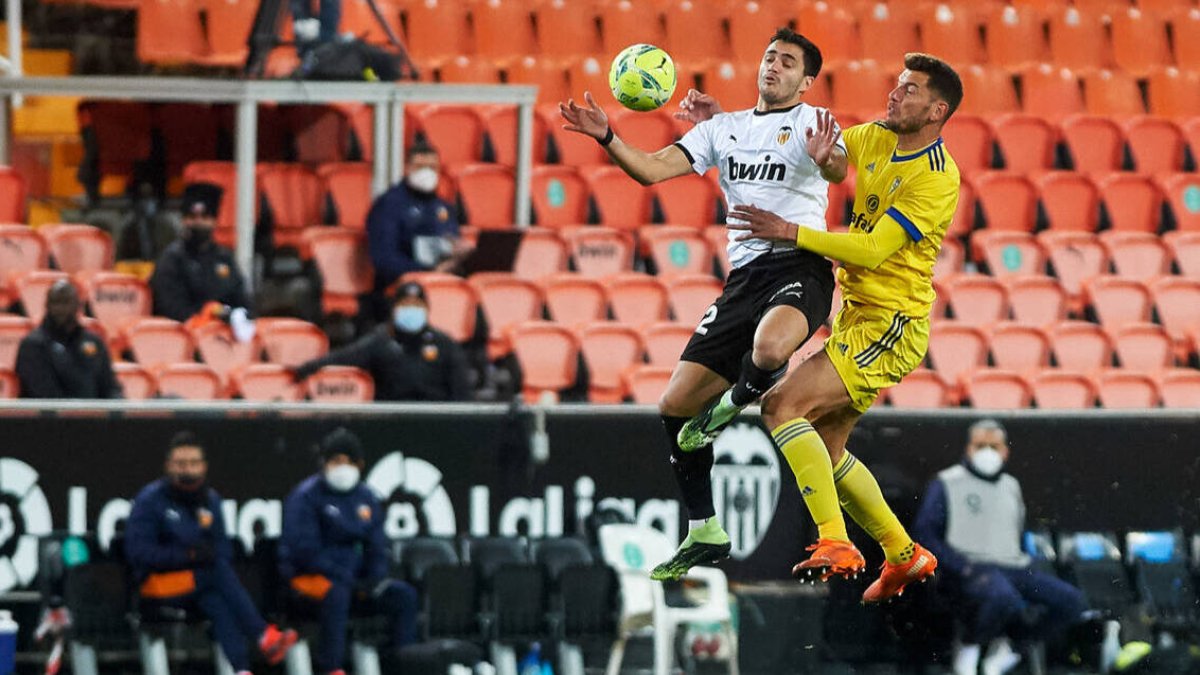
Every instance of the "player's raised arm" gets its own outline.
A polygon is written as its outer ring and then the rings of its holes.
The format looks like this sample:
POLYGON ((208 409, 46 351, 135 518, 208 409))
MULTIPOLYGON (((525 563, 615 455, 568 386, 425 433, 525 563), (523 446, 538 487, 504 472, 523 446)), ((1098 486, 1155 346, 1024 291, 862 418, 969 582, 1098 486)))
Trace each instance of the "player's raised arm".
POLYGON ((560 113, 567 124, 563 124, 563 129, 580 133, 591 137, 601 144, 617 164, 631 177, 643 185, 648 185, 693 172, 691 163, 683 151, 672 144, 653 153, 649 153, 625 143, 613 133, 606 114, 595 101, 590 92, 584 92, 586 107, 577 105, 573 99, 559 105, 560 113))
POLYGON ((736 205, 729 213, 730 220, 743 220, 744 224, 730 222, 726 226, 732 230, 741 230, 738 240, 756 238, 760 239, 794 241, 799 247, 839 262, 869 269, 875 269, 909 241, 909 234, 900 224, 890 219, 881 219, 870 233, 863 235, 855 235, 814 230, 787 221, 772 212, 747 205, 736 205))
POLYGON ((832 183, 840 183, 846 178, 848 163, 846 151, 837 144, 841 136, 841 132, 830 111, 818 110, 816 114, 817 121, 815 130, 811 128, 806 129, 806 150, 820 170, 822 177, 832 183))

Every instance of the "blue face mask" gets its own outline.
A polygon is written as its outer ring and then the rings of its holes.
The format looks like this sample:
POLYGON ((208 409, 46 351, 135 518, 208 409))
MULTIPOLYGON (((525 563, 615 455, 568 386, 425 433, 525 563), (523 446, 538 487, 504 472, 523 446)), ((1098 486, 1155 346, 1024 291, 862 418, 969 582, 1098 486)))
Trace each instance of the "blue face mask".
POLYGON ((394 309, 393 320, 395 326, 398 330, 409 333, 416 333, 425 327, 427 320, 427 312, 424 307, 414 306, 401 306, 394 309))

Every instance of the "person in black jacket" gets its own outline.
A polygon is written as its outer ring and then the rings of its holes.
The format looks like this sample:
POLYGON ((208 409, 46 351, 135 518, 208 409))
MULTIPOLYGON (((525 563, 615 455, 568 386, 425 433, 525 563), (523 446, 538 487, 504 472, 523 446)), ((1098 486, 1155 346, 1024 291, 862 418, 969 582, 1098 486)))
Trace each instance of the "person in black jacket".
POLYGON ((299 638, 294 630, 281 630, 265 621, 240 582, 231 564, 232 548, 223 517, 221 496, 206 484, 207 465, 204 450, 193 434, 185 431, 177 434, 171 441, 165 464, 166 475, 143 488, 133 500, 125 531, 125 554, 132 568, 141 604, 155 603, 200 612, 211 621, 213 635, 233 669, 240 674, 249 674, 250 658, 246 643, 252 639, 269 663, 278 664, 299 638))
POLYGON ((356 366, 370 372, 376 383, 376 401, 460 401, 470 399, 466 359, 461 347, 447 335, 428 325, 428 305, 424 288, 416 282, 407 282, 398 288, 392 306, 391 325, 382 325, 352 344, 300 365, 295 371, 296 380, 303 380, 323 366, 332 365, 356 366))
POLYGON ((100 337, 82 328, 78 320, 80 302, 77 290, 69 281, 61 280, 51 286, 47 294, 46 314, 40 326, 28 334, 19 345, 16 367, 22 398, 55 398, 116 399, 123 398, 122 388, 115 377, 107 347, 100 337))
POLYGON ((213 241, 213 233, 222 193, 221 187, 207 183, 194 183, 185 188, 183 199, 183 236, 168 246, 157 262, 150 284, 153 295, 154 314, 185 322, 195 316, 212 303, 218 303, 235 312, 240 309, 244 314, 250 306, 243 277, 236 265, 231 252, 213 241))

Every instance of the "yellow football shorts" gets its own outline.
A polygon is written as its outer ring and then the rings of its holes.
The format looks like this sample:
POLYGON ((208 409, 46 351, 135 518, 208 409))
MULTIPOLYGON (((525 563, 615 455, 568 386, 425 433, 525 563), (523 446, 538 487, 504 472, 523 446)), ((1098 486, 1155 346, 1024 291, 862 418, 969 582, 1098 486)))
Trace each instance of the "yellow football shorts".
POLYGON ((894 311, 872 306, 844 302, 833 323, 831 334, 825 344, 825 350, 846 388, 855 409, 865 413, 875 401, 881 390, 899 383, 903 377, 920 365, 927 351, 929 336, 929 321, 927 317, 910 317, 894 311))

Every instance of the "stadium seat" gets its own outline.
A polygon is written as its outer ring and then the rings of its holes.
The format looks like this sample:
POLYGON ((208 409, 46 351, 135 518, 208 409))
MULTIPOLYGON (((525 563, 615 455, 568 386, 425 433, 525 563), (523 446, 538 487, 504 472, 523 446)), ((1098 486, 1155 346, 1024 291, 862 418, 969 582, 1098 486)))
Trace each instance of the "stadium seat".
POLYGON ((1047 276, 1032 275, 1011 277, 1005 280, 1009 302, 1014 321, 1031 326, 1046 327, 1065 319, 1067 314, 1067 295, 1057 280, 1047 276))
MULTIPOLYGON (((1200 71, 1200 12, 1194 11, 1194 6, 1191 10, 1178 12, 1170 17, 1171 23, 1172 40, 1175 62, 1183 70, 1194 72, 1200 71)), ((1169 4, 1178 9, 1180 4, 1173 0, 1169 0, 1169 4)))
POLYGON ((1097 379, 1098 396, 1101 407, 1111 409, 1143 409, 1159 407, 1162 400, 1155 380, 1147 374, 1117 370, 1101 372, 1097 379))
POLYGON ((1158 384, 1162 398, 1163 406, 1169 408, 1200 408, 1200 371, 1193 368, 1178 368, 1166 370, 1159 374, 1158 384))
POLYGON ((544 165, 535 167, 532 172, 530 189, 535 221, 541 227, 559 227, 564 225, 581 224, 587 222, 588 212, 588 189, 586 184, 573 167, 567 166, 544 165))
POLYGON ((1091 379, 1084 374, 1055 369, 1046 369, 1031 377, 1030 384, 1036 406, 1043 409, 1084 409, 1096 407, 1097 398, 1096 389, 1091 379))
POLYGON ((1192 71, 1182 71, 1172 66, 1152 72, 1148 79, 1147 89, 1150 114, 1181 120, 1194 117, 1200 106, 1200 72, 1192 71))
POLYGON ((1034 172, 1053 168, 1055 147, 1057 139, 1057 131, 1046 119, 1022 114, 1003 115, 996 119, 993 125, 996 140, 1003 158, 1005 169, 1018 172, 1034 172))
POLYGON ((1025 175, 1019 172, 1007 171, 980 172, 972 181, 987 229, 1020 232, 1032 232, 1036 226, 1037 206, 1037 190, 1025 175))
POLYGON ((1083 93, 1078 79, 1072 70, 1045 63, 1027 69, 1023 75, 1023 105, 1022 109, 1024 113, 1056 123, 1069 116, 1084 113, 1083 93))
POLYGON ((454 177, 459 189, 459 197, 462 207, 465 224, 485 229, 497 229, 512 228, 514 219, 515 182, 512 170, 508 168, 490 164, 474 164, 465 166, 458 170, 454 177))
POLYGON ((999 231, 988 229, 975 232, 970 239, 976 260, 985 262, 989 273, 999 277, 1018 275, 1040 274, 1045 271, 1047 259, 1045 252, 1034 235, 1028 233, 999 231))
POLYGON ((946 237, 964 237, 976 227, 976 213, 978 206, 975 187, 968 179, 964 178, 960 181, 958 201, 955 212, 946 233, 946 237))
POLYGON ((1120 367, 1133 372, 1155 373, 1174 365, 1173 342, 1161 325, 1147 323, 1125 325, 1110 332, 1120 367))
POLYGON ((1200 232, 1186 232, 1173 231, 1164 233, 1163 242, 1171 252, 1172 257, 1180 272, 1183 276, 1195 279, 1200 279, 1200 232))
MULTIPOLYGON (((604 11, 600 13, 601 29, 601 52, 611 58, 631 44, 643 43, 657 45, 665 44, 665 36, 662 23, 655 8, 649 3, 622 0, 606 5, 604 11)), ((592 90, 593 95, 597 96, 597 90, 592 90)))
POLYGON ((1080 173, 1061 171, 1052 171, 1039 178, 1038 187, 1042 206, 1045 212, 1048 228, 1055 232, 1094 232, 1098 229, 1100 216, 1100 193, 1095 184, 1080 173))
POLYGON ((241 67, 245 65, 248 54, 248 40, 258 8, 252 3, 232 2, 221 0, 206 0, 203 4, 206 22, 206 33, 208 52, 201 60, 204 65, 219 67, 241 67))
POLYGON ((860 58, 878 63, 902 63, 905 53, 920 51, 920 43, 917 24, 918 16, 914 10, 898 3, 873 2, 875 3, 860 3, 860 7, 852 9, 858 21, 858 29, 861 45, 860 58))
POLYGON ((710 244, 696 228, 680 226, 658 225, 649 225, 639 228, 638 237, 649 250, 649 258, 653 262, 657 275, 665 278, 685 274, 704 274, 712 272, 713 254, 710 244))
POLYGON ((26 219, 26 207, 27 189, 26 182, 17 171, 10 167, 0 166, 0 223, 23 223, 26 219))
POLYGON ((566 244, 556 231, 543 228, 527 228, 522 233, 522 237, 513 266, 513 273, 522 279, 534 280, 566 270, 569 255, 566 244))
POLYGON ((233 393, 232 376, 237 372, 252 364, 261 362, 262 347, 257 338, 244 342, 237 341, 228 325, 221 322, 212 322, 190 331, 191 337, 202 362, 214 370, 229 389, 229 393, 233 393))
POLYGON ((986 334, 979 328, 961 323, 948 321, 934 322, 930 335, 928 352, 931 363, 939 376, 957 390, 963 376, 986 365, 988 350, 986 334))
POLYGON ((709 274, 699 274, 697 275, 679 275, 666 281, 671 311, 676 321, 688 325, 695 325, 702 319, 706 311, 722 293, 722 284, 709 274))
POLYGON ((947 148, 954 158, 955 162, 962 173, 973 175, 975 172, 989 170, 992 166, 994 140, 991 126, 982 118, 976 115, 956 113, 944 127, 942 133, 947 148))
POLYGON ((298 164, 262 163, 258 167, 258 182, 261 195, 272 216, 274 245, 278 247, 289 246, 300 250, 303 228, 320 223, 323 199, 320 179, 312 171, 298 164))
POLYGON ((24 337, 36 326, 30 318, 3 314, 0 318, 0 369, 14 370, 20 345, 24 337))
MULTIPOLYGON (((368 0, 342 0, 341 18, 338 29, 339 34, 349 33, 375 45, 388 45, 390 40, 374 13, 368 0)), ((403 35, 399 7, 393 5, 392 0, 376 0, 376 4, 386 23, 388 28, 397 39, 403 39, 403 35)))
POLYGON ((494 360, 511 352, 511 346, 507 334, 510 328, 525 321, 541 320, 544 302, 540 288, 532 282, 507 273, 478 273, 468 278, 468 284, 475 290, 489 327, 488 350, 489 359, 494 360))
MULTIPOLYGON (((1062 136, 1072 160, 1074 170, 1082 173, 1105 174, 1118 170, 1122 167, 1125 139, 1123 130, 1116 122, 1107 117, 1088 115, 1070 116, 1062 122, 1061 129, 1062 136)), ((1041 179, 1040 183, 1044 186, 1048 178, 1053 175, 1074 176, 1076 181, 1083 178, 1063 172, 1052 172, 1041 179)), ((1096 190, 1089 184, 1093 192, 1096 190)))
POLYGON ((471 4, 476 54, 490 60, 500 68, 506 68, 524 56, 535 52, 535 43, 530 3, 519 0, 488 0, 488 2, 471 4))
POLYGON ((284 108, 284 119, 293 141, 296 162, 307 165, 344 161, 348 158, 351 133, 350 117, 357 104, 348 103, 340 106, 288 106, 284 108))
POLYGON ((29 317, 35 324, 40 324, 44 318, 48 291, 56 282, 71 279, 65 272, 46 270, 32 270, 20 274, 14 277, 14 291, 23 308, 25 316, 29 317))
POLYGON ((529 403, 539 402, 547 393, 554 395, 574 385, 576 381, 579 346, 576 336, 568 329, 552 322, 542 321, 529 321, 514 325, 509 335, 514 353, 521 369, 524 399, 529 403))
MULTIPOLYGON (((754 0, 738 0, 730 5, 728 20, 732 59, 738 63, 738 67, 757 66, 764 49, 765 41, 781 25, 786 23, 787 19, 777 3, 754 0)), ((704 91, 709 92, 715 91, 710 81, 706 80, 704 91)), ((744 106, 735 106, 731 104, 724 106, 729 110, 740 109, 744 106)), ((751 87, 752 93, 756 91, 756 87, 751 87)), ((753 100, 749 105, 754 106, 753 100)), ((723 103, 725 99, 719 98, 723 103)))
POLYGON ((412 58, 420 65, 435 68, 459 55, 469 52, 468 45, 470 36, 466 4, 461 0, 423 0, 419 2, 406 3, 405 12, 406 22, 405 45, 412 58))
POLYGON ((1111 341, 1107 334, 1096 324, 1080 321, 1065 321, 1057 324, 1049 329, 1057 366, 1066 370, 1090 373, 1113 366, 1113 349, 1111 341))
POLYGON ((668 319, 668 296, 666 288, 662 281, 653 276, 635 272, 627 272, 610 277, 603 280, 614 318, 620 322, 636 326, 640 326, 668 319))
POLYGON ((995 116, 1020 112, 1020 106, 1012 78, 1004 69, 973 64, 959 68, 960 76, 964 84, 964 97, 958 112, 966 114, 990 118, 995 116))
POLYGON ((210 367, 203 363, 165 363, 157 372, 158 391, 161 397, 200 401, 226 399, 226 388, 218 374, 210 367))
POLYGON ((963 273, 965 256, 962 245, 955 238, 945 237, 942 242, 934 268, 934 278, 941 279, 954 275, 963 273))
POLYGON ((0 368, 0 400, 11 400, 19 398, 20 390, 19 379, 15 372, 5 369, 0 368))
POLYGON ((146 282, 132 275, 112 272, 99 272, 90 277, 87 289, 87 301, 90 312, 103 326, 110 335, 117 335, 127 322, 142 317, 150 316, 152 306, 152 298, 150 290, 146 282))
POLYGON ((1157 315, 1163 326, 1179 348, 1186 349, 1187 333, 1189 329, 1200 328, 1200 281, 1196 278, 1165 277, 1149 283, 1157 315))
POLYGON ((274 363, 290 367, 296 367, 308 361, 325 355, 330 347, 328 337, 316 326, 300 319, 259 319, 256 323, 258 337, 264 348, 268 362, 274 363))
POLYGON ((935 409, 953 405, 957 402, 952 390, 938 373, 924 368, 918 368, 907 375, 897 384, 883 391, 890 405, 897 408, 906 408, 935 409))
POLYGON ((920 13, 920 26, 922 50, 928 53, 936 54, 951 63, 960 64, 976 64, 983 61, 984 54, 976 17, 964 4, 925 4, 920 13))
POLYGON ((675 0, 669 3, 664 14, 665 36, 664 47, 675 61, 677 70, 682 74, 695 74, 715 62, 729 58, 729 44, 723 24, 724 18, 716 4, 702 0, 675 0))
POLYGON ((1143 12, 1134 7, 1129 7, 1124 11, 1115 12, 1112 17, 1111 30, 1114 61, 1119 68, 1137 77, 1144 77, 1154 69, 1168 65, 1171 61, 1166 24, 1160 16, 1152 13, 1143 12))
POLYGON ((295 383, 292 373, 284 366, 277 364, 255 363, 249 365, 233 374, 235 390, 243 400, 261 402, 294 402, 302 399, 301 387, 295 383))
POLYGON ((438 150, 442 164, 453 166, 481 161, 483 144, 483 122, 476 108, 468 105, 442 104, 417 106, 414 111, 419 133, 438 150))
POLYGON ((947 292, 949 305, 955 319, 962 325, 985 328, 995 323, 1007 319, 1009 312, 1006 292, 1002 283, 994 278, 981 275, 958 275, 942 282, 942 288, 947 292))
POLYGON ((323 186, 323 193, 329 196, 336 214, 335 225, 364 230, 369 211, 372 205, 372 167, 367 162, 339 162, 322 165, 317 172, 323 186))
POLYGON ((155 371, 168 363, 194 362, 195 347, 191 337, 181 323, 161 317, 148 317, 131 324, 124 330, 124 338, 130 349, 136 362, 149 370, 155 371))
POLYGON ((624 378, 626 388, 633 403, 640 404, 656 405, 666 389, 674 367, 649 364, 638 364, 625 373, 624 378))
MULTIPOLYGON (((1161 184, 1175 224, 1177 229, 1190 232, 1200 232, 1200 177, 1195 173, 1178 173, 1162 177, 1161 184)), ((1200 136, 1193 143, 1193 154, 1200 153, 1200 136)))
MULTIPOLYGON (((516 106, 499 105, 483 112, 482 117, 487 140, 490 145, 495 162, 508 167, 516 167, 517 158, 518 110, 516 106)), ((508 84, 539 84, 539 100, 552 95, 555 103, 568 97, 565 72, 557 74, 562 82, 557 93, 550 90, 554 80, 544 86, 533 80, 540 71, 532 67, 518 69, 510 69, 508 84)), ((531 161, 536 165, 543 163, 547 156, 547 146, 549 134, 544 117, 535 112, 532 116, 532 132, 531 161)), ((542 69, 548 71, 542 74, 547 79, 554 78, 554 72, 547 69, 542 69)))
POLYGON ((1138 280, 1118 277, 1095 277, 1084 284, 1091 305, 1102 324, 1109 328, 1116 328, 1128 323, 1145 322, 1150 321, 1150 311, 1153 303, 1147 286, 1138 280))
POLYGON ((1052 10, 1049 21, 1049 43, 1051 56, 1050 61, 1084 75, 1098 69, 1108 68, 1112 65, 1110 45, 1103 16, 1097 12, 1081 11, 1078 7, 1070 6, 1052 10))
POLYGON ((1008 410, 1029 408, 1032 401, 1032 391, 1024 379, 1017 373, 1002 370, 988 369, 973 372, 966 376, 964 386, 966 397, 973 407, 983 409, 1004 409, 1008 410))
POLYGON ((321 277, 322 309, 327 314, 339 313, 351 317, 357 316, 359 312, 359 296, 369 293, 373 287, 373 269, 367 251, 365 234, 362 230, 328 227, 311 227, 304 232, 304 244, 311 253, 321 277))
POLYGON ((455 84, 498 84, 502 81, 499 69, 488 59, 481 57, 459 55, 442 63, 437 70, 439 82, 455 84))
MULTIPOLYGON (((758 99, 756 81, 759 63, 741 63, 733 61, 721 61, 711 64, 700 76, 703 82, 703 91, 720 101, 723 108, 730 110, 741 110, 754 107, 758 99)), ((746 4, 759 6, 751 0, 746 4)), ((761 43, 756 48, 761 50, 761 43)), ((771 35, 769 30, 765 35, 771 35)))
POLYGON ((589 185, 593 202, 598 213, 600 224, 621 230, 635 230, 642 225, 650 222, 650 191, 626 175, 623 170, 615 166, 605 166, 589 171, 584 176, 589 185))
POLYGON ((158 393, 158 385, 156 380, 150 372, 139 364, 124 362, 113 362, 113 372, 123 391, 123 395, 126 400, 140 401, 155 398, 158 393))
POLYGON ((1171 257, 1169 250, 1158 235, 1140 232, 1129 232, 1107 231, 1099 235, 1100 242, 1104 246, 1117 274, 1126 277, 1148 282, 1170 271, 1171 257))
POLYGON ((199 63, 209 56, 209 49, 200 16, 200 3, 193 0, 141 0, 137 8, 136 48, 138 59, 141 63, 163 65, 181 65, 199 63))
POLYGON ((543 278, 540 282, 550 318, 560 324, 567 326, 576 326, 605 320, 607 315, 607 300, 603 285, 595 279, 572 273, 561 273, 543 278))
POLYGON ((463 279, 454 275, 439 273, 412 273, 402 276, 403 281, 417 281, 424 287, 428 299, 430 324, 446 333, 454 340, 461 343, 469 340, 476 334, 476 320, 478 308, 478 296, 472 287, 463 279))
POLYGON ((727 277, 732 269, 728 254, 728 240, 729 230, 723 225, 714 225, 703 229, 703 234, 712 246, 720 269, 722 274, 727 277))
POLYGON ((684 349, 694 332, 693 326, 683 323, 663 321, 644 326, 641 331, 641 339, 646 351, 647 360, 651 365, 672 366, 677 363, 684 349))
POLYGON ((325 366, 305 380, 306 393, 310 400, 317 403, 367 403, 374 400, 374 382, 369 373, 358 368, 343 366, 325 366))
POLYGON ((1146 109, 1137 79, 1127 71, 1100 69, 1087 74, 1083 79, 1085 107, 1088 114, 1113 118, 1127 118, 1146 114, 1146 109))
POLYGON ((1123 231, 1157 233, 1160 229, 1163 200, 1163 196, 1159 188, 1148 176, 1115 173, 1100 181, 1099 187, 1112 230, 1123 231))
POLYGON ((1142 116, 1131 120, 1124 127, 1136 168, 1139 173, 1153 175, 1181 171, 1184 164, 1185 152, 1185 139, 1179 126, 1169 120, 1155 117, 1142 116))
POLYGON ((990 348, 993 362, 996 367, 1025 375, 1049 366, 1050 350, 1051 344, 1049 335, 1043 329, 1014 322, 1003 322, 993 327, 990 339, 990 348))
POLYGON ((534 5, 534 17, 537 29, 536 34, 542 59, 562 65, 577 61, 593 54, 600 53, 596 12, 587 6, 581 7, 566 0, 553 0, 534 5))
POLYGON ((1045 21, 1042 12, 1029 6, 1010 6, 995 7, 989 14, 985 27, 987 38, 988 63, 1000 67, 1011 73, 1018 73, 1031 66, 1049 61, 1049 53, 1044 30, 1045 21))
POLYGON ((658 183, 651 187, 651 191, 661 210, 664 223, 700 228, 719 222, 717 218, 718 191, 709 180, 702 176, 693 174, 686 175, 658 183))
POLYGON ((623 373, 633 366, 642 363, 644 351, 639 333, 632 327, 612 322, 596 322, 585 325, 580 331, 579 338, 581 352, 588 371, 588 400, 593 403, 619 403, 624 400, 626 394, 623 373))
POLYGON ((1107 272, 1109 264, 1108 254, 1096 235, 1080 232, 1062 232, 1049 231, 1040 233, 1038 237, 1047 253, 1056 276, 1070 299, 1072 309, 1077 311, 1083 308, 1084 282, 1093 277, 1107 272))
POLYGON ((847 113, 866 119, 878 119, 884 116, 888 94, 896 85, 895 64, 877 65, 871 62, 857 61, 850 61, 839 67, 831 64, 826 65, 832 76, 831 98, 831 106, 839 115, 847 113))
MULTIPOLYGON (((786 7, 788 12, 795 12, 794 18, 797 30, 820 46, 825 66, 836 69, 845 63, 859 59, 861 49, 853 12, 836 3, 794 3, 786 7)), ((757 52, 760 57, 764 48, 760 46, 757 52)), ((760 39, 765 41, 769 34, 760 39)))
POLYGON ((665 106, 653 112, 640 112, 618 107, 611 113, 610 122, 613 131, 625 142, 647 152, 655 152, 676 142, 675 126, 665 106))
MULTIPOLYGON (((605 149, 591 139, 581 134, 562 129, 563 122, 557 106, 538 108, 536 112, 543 120, 549 133, 549 140, 554 149, 554 155, 560 164, 573 167, 588 166, 601 166, 609 162, 605 149)), ((581 92, 584 85, 576 85, 572 82, 572 94, 582 96, 581 92)), ((582 62, 586 64, 597 65, 593 57, 582 62)), ((583 64, 575 68, 584 68, 583 64)))
POLYGON ((634 239, 630 232, 604 227, 589 227, 578 227, 566 233, 565 237, 568 243, 574 268, 582 275, 595 278, 601 278, 633 270, 634 239))
POLYGON ((108 233, 93 225, 61 224, 43 226, 40 230, 45 236, 52 257, 57 268, 63 271, 73 274, 78 272, 106 270, 113 266, 113 243, 108 233))
POLYGON ((12 300, 10 281, 13 275, 48 267, 48 247, 43 237, 30 227, 16 224, 0 224, 0 289, 4 289, 4 305, 12 300))

